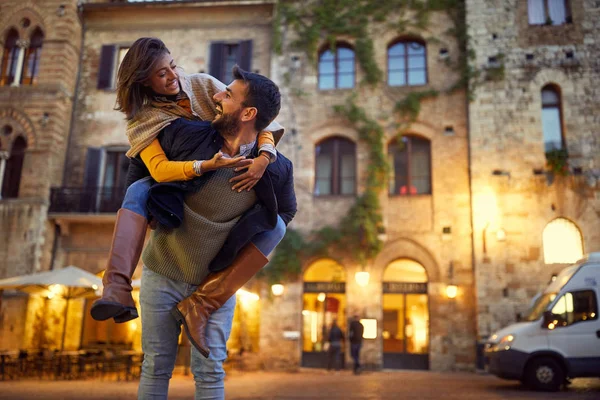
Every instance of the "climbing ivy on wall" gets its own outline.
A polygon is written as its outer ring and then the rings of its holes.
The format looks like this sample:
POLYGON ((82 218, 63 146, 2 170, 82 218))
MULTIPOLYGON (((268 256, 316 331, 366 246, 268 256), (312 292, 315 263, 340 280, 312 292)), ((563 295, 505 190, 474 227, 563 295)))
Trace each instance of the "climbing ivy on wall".
MULTIPOLYGON (((428 29, 432 12, 445 11, 455 26, 447 33, 454 36, 459 45, 459 53, 455 60, 446 62, 459 73, 459 78, 449 90, 467 89, 477 76, 477 72, 469 67, 468 59, 474 56, 467 48, 467 29, 465 21, 465 0, 310 0, 304 1, 282 0, 277 3, 273 26, 273 48, 279 54, 283 53, 285 45, 293 50, 303 52, 311 63, 316 65, 319 47, 325 42, 332 51, 340 41, 352 41, 357 61, 363 73, 362 85, 376 88, 383 83, 383 73, 374 56, 373 38, 391 30, 399 36, 413 36, 428 29), (290 43, 284 44, 283 35, 285 29, 294 31, 293 39, 290 43)), ((294 274, 301 272, 301 260, 308 257, 323 256, 334 256, 341 249, 354 260, 363 265, 378 254, 384 245, 378 237, 384 231, 379 195, 386 188, 389 167, 384 149, 384 130, 380 123, 356 104, 357 94, 353 92, 342 104, 334 106, 334 111, 352 123, 358 132, 360 140, 367 144, 369 155, 365 189, 336 228, 327 226, 305 237, 293 230, 289 230, 266 271, 271 281, 281 279, 286 272, 294 274)), ((422 100, 440 95, 436 90, 412 91, 397 100, 391 116, 401 132, 419 117, 422 100)))

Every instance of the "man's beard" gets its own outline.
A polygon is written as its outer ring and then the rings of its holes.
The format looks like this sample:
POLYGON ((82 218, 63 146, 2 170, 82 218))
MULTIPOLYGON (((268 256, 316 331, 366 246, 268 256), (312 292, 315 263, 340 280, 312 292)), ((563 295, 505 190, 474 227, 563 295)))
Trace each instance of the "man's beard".
POLYGON ((236 136, 240 129, 241 124, 240 117, 242 111, 241 109, 236 112, 228 114, 223 114, 216 120, 212 122, 213 128, 217 130, 222 136, 236 136))

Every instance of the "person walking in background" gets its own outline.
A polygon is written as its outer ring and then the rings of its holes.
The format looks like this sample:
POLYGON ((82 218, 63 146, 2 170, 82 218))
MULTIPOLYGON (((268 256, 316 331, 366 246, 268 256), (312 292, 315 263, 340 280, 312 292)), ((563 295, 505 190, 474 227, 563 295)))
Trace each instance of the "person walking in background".
POLYGON ((336 320, 334 319, 331 326, 328 336, 328 341, 329 345, 328 352, 328 364, 327 371, 331 370, 333 364, 334 364, 335 370, 339 372, 341 362, 340 358, 341 352, 342 342, 344 339, 344 335, 342 331, 338 325, 336 320))
POLYGON ((354 366, 353 368, 354 374, 358 374, 360 371, 360 351, 362 346, 362 342, 363 338, 364 328, 362 324, 359 319, 359 315, 354 315, 349 327, 349 340, 351 348, 351 355, 354 361, 354 366))

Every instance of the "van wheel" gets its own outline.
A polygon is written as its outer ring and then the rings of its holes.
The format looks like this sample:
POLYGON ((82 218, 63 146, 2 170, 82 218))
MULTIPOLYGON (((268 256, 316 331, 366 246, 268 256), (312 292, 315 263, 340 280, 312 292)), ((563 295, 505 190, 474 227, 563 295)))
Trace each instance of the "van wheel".
POLYGON ((526 381, 529 386, 537 390, 548 391, 558 391, 565 380, 565 375, 561 366, 555 359, 547 357, 544 357, 535 359, 528 363, 525 373, 526 375, 526 381))

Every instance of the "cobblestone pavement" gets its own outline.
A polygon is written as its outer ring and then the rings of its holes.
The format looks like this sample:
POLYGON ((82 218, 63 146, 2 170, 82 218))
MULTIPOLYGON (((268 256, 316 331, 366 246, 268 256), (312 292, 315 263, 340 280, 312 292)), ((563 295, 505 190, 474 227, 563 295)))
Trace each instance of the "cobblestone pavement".
MULTIPOLYGON (((557 393, 545 393, 529 391, 517 382, 504 381, 488 375, 465 373, 414 372, 408 371, 364 373, 358 377, 344 371, 338 374, 319 371, 305 371, 298 373, 233 373, 229 375, 226 382, 227 400, 295 400, 316 399, 339 400, 489 400, 519 400, 523 399, 550 400, 555 399, 568 400, 600 400, 600 379, 576 379, 567 389, 557 393)), ((0 382, 0 399, 46 399, 50 400, 99 399, 117 400, 124 399, 135 399, 138 382, 84 381, 28 381, 18 381, 0 382)), ((193 381, 191 377, 176 376, 172 379, 169 399, 193 399, 193 381)))

